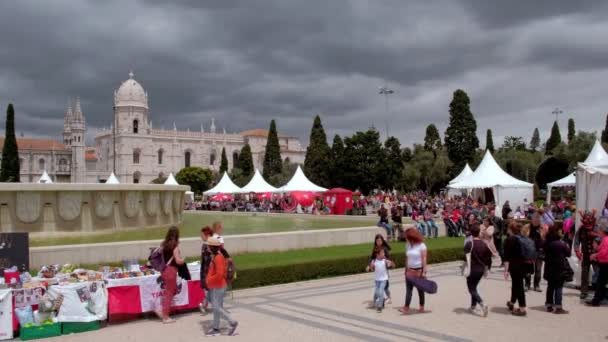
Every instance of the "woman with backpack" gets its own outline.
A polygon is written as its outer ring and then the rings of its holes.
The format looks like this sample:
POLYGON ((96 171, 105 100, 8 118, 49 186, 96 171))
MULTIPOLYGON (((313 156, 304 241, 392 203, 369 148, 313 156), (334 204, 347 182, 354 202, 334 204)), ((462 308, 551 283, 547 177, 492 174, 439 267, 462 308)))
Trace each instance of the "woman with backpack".
POLYGON ((162 319, 163 324, 173 323, 176 321, 169 317, 171 303, 177 291, 177 279, 178 271, 177 267, 184 264, 184 260, 181 256, 181 252, 179 248, 179 229, 173 225, 169 229, 161 246, 164 260, 166 261, 164 269, 161 274, 161 277, 165 285, 165 289, 161 303, 161 311, 156 310, 156 314, 162 319))
POLYGON ((509 225, 508 230, 508 237, 505 241, 504 246, 504 276, 506 281, 511 276, 511 297, 506 305, 513 315, 518 316, 526 316, 526 302, 524 286, 524 278, 526 274, 526 269, 525 260, 523 256, 523 248, 520 240, 522 226, 516 222, 512 221, 509 225), (515 302, 518 301, 519 308, 515 309, 515 302))
POLYGON ((565 274, 572 270, 569 267, 567 259, 571 254, 571 250, 567 243, 563 241, 559 229, 555 226, 551 226, 546 236, 544 249, 545 257, 544 278, 548 283, 546 295, 546 302, 545 304, 547 312, 553 312, 556 314, 567 314, 568 312, 562 308, 562 292, 565 281, 572 280, 573 271, 571 275, 565 274))
POLYGON ((213 321, 211 329, 206 334, 206 336, 220 336, 220 317, 228 321, 229 327, 228 335, 233 336, 235 334, 238 324, 223 307, 223 303, 227 286, 227 262, 220 251, 221 247, 221 243, 218 239, 211 237, 206 241, 213 257, 207 274, 206 281, 209 292, 210 299, 213 307, 213 321))

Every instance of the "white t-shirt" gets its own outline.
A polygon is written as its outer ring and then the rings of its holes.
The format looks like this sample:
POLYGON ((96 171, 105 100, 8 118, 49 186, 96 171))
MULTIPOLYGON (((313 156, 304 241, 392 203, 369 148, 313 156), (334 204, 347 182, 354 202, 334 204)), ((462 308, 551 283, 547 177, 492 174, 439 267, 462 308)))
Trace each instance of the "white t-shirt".
POLYGON ((389 279, 387 267, 387 260, 385 259, 380 260, 376 259, 374 260, 374 264, 375 280, 378 281, 384 281, 389 279))
POLYGON ((224 241, 223 237, 219 235, 216 233, 215 232, 212 236, 212 237, 217 239, 222 245, 224 245, 224 241))
POLYGON ((422 252, 427 250, 427 246, 423 243, 419 243, 412 246, 409 242, 406 245, 407 267, 410 268, 422 268, 422 252))

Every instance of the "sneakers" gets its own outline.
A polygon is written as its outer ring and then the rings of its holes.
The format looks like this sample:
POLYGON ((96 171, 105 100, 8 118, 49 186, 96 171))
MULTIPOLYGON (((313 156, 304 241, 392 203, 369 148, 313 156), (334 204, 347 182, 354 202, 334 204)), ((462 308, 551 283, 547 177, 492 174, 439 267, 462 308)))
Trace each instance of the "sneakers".
POLYGON ((546 311, 550 313, 554 311, 553 307, 551 306, 547 306, 546 309, 546 311))
POLYGON ((527 313, 526 311, 521 309, 522 308, 519 308, 512 311, 512 315, 516 316, 520 316, 522 317, 527 315, 527 313))
POLYGON ((388 304, 392 304, 392 302, 391 297, 387 297, 386 302, 384 303, 388 304))
POLYGON ((509 311, 512 312, 514 311, 514 304, 510 302, 506 302, 508 303, 506 304, 508 308, 509 311))
POLYGON ((210 337, 219 336, 221 334, 220 331, 220 330, 211 328, 205 335, 205 336, 210 337))
POLYGON ((382 312, 382 308, 380 307, 379 307, 376 309, 377 313, 381 313, 382 312))
POLYGON ((489 308, 487 305, 482 305, 482 315, 483 317, 487 317, 488 316, 489 308))
POLYGON ((588 294, 586 293, 581 293, 579 298, 583 300, 587 298, 588 294))
POLYGON ((238 322, 236 322, 232 325, 230 325, 230 328, 228 332, 228 336, 233 336, 237 333, 236 332, 238 326, 238 322))
POLYGON ((570 313, 568 311, 561 308, 557 308, 554 312, 556 314, 566 314, 570 313))
POLYGON ((405 306, 401 308, 399 308, 399 312, 400 312, 405 315, 406 314, 410 313, 409 312, 409 307, 405 306))

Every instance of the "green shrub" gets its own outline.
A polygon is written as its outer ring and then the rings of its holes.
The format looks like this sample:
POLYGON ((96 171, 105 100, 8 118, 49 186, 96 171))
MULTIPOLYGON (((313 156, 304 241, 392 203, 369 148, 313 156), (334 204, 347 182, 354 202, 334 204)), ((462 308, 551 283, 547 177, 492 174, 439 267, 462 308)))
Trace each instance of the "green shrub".
MULTIPOLYGON (((233 285, 233 289, 239 289, 271 285, 337 276, 355 274, 364 272, 368 261, 368 256, 362 256, 360 257, 325 260, 317 262, 310 262, 270 267, 245 269, 237 271, 237 278, 233 285)), ((460 260, 464 258, 463 248, 460 247, 456 248, 445 248, 429 250, 428 259, 429 264, 460 260)), ((400 257, 395 260, 396 266, 399 268, 404 267, 405 257, 400 257)))

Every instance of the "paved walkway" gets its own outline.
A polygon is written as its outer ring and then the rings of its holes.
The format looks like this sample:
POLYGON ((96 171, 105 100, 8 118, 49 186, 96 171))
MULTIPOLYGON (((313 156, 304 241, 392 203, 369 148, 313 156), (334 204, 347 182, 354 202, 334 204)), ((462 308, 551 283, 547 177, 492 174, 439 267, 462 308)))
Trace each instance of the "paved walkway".
MULTIPOLYGON (((458 275, 456 263, 433 266, 429 271, 429 277, 439 283, 439 293, 427 297, 426 308, 432 312, 421 314, 415 312, 403 317, 397 310, 403 303, 405 293, 403 276, 403 270, 392 271, 391 290, 394 301, 381 314, 367 308, 372 295, 373 274, 365 274, 239 291, 234 292, 234 300, 228 301, 227 306, 235 318, 240 321, 239 335, 234 337, 225 336, 208 338, 219 341, 387 341, 574 341, 606 341, 608 336, 607 307, 591 308, 582 305, 577 297, 578 291, 565 289, 564 305, 571 315, 555 315, 544 312, 544 293, 528 292, 527 297, 529 309, 525 318, 511 316, 504 305, 510 293, 510 283, 503 280, 501 270, 496 270, 480 284, 482 296, 491 309, 488 318, 477 317, 468 313, 469 298, 464 279, 458 275)), ((176 324, 164 325, 153 319, 146 319, 118 325, 111 325, 96 332, 60 337, 56 341, 188 341, 199 341, 204 338, 204 332, 210 324, 211 316, 201 316, 198 312, 178 316, 176 324)), ((417 293, 412 303, 417 304, 417 293)))

